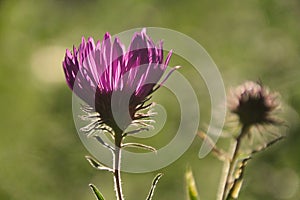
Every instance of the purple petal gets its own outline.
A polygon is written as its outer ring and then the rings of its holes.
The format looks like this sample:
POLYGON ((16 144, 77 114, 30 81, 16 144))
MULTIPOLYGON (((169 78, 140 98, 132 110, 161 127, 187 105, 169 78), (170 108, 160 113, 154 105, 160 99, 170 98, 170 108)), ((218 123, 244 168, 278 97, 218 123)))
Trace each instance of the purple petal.
POLYGON ((119 79, 123 71, 125 71, 125 67, 123 59, 124 55, 124 48, 122 44, 120 42, 118 38, 117 37, 114 41, 113 45, 112 54, 112 64, 111 62, 112 70, 112 74, 113 88, 116 89, 118 85, 119 79))
POLYGON ((157 47, 157 52, 158 58, 157 62, 161 64, 163 63, 163 41, 160 41, 157 47))
POLYGON ((109 91, 113 90, 112 89, 112 83, 111 79, 112 75, 111 61, 111 37, 109 33, 106 33, 104 36, 102 43, 101 52, 101 58, 100 60, 105 69, 104 70, 103 74, 102 74, 100 79, 101 85, 102 85, 104 90, 109 91))
POLYGON ((146 40, 140 33, 136 33, 130 45, 129 50, 126 57, 127 61, 126 71, 127 71, 132 68, 145 64, 149 63, 149 58, 147 44, 146 40))
POLYGON ((169 66, 168 65, 173 52, 174 51, 170 50, 165 61, 164 66, 165 67, 169 66))
POLYGON ((70 51, 67 49, 66 51, 65 58, 63 62, 63 67, 67 83, 70 88, 73 89, 74 84, 76 75, 77 75, 78 71, 79 70, 78 65, 76 65, 74 61, 75 59, 70 51))
POLYGON ((77 52, 78 51, 74 50, 73 55, 67 48, 65 56, 65 59, 63 63, 63 67, 66 79, 68 85, 80 98, 89 103, 92 103, 91 98, 93 93, 93 89, 90 84, 90 83, 87 78, 82 75, 82 73, 79 68, 79 64, 77 56, 77 52))

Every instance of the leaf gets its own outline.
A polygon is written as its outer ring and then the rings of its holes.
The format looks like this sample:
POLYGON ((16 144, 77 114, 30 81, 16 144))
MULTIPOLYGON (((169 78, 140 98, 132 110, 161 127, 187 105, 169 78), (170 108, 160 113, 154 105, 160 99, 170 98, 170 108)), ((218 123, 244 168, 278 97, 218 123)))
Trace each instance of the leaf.
POLYGON ((143 131, 149 131, 149 128, 142 127, 142 128, 135 130, 127 132, 124 133, 123 136, 124 137, 128 135, 131 135, 139 133, 143 131))
POLYGON ((249 157, 245 158, 241 161, 235 174, 235 178, 232 186, 226 199, 227 200, 231 200, 238 199, 239 193, 243 183, 243 179, 245 171, 245 168, 248 162, 251 158, 252 157, 249 157))
POLYGON ((255 154, 263 151, 275 144, 283 139, 287 138, 285 137, 287 136, 281 136, 271 141, 257 149, 254 150, 250 153, 253 155, 255 154))
POLYGON ((231 190, 229 195, 228 200, 234 199, 238 199, 239 193, 243 183, 243 179, 236 179, 234 183, 234 186, 231 190))
POLYGON ((154 191, 159 180, 163 175, 164 174, 160 173, 159 174, 158 173, 154 179, 153 179, 152 183, 151 188, 148 195, 146 200, 152 200, 153 194, 154 196, 154 191))
POLYGON ((154 148, 154 147, 138 143, 126 143, 121 145, 123 146, 121 147, 126 148, 126 147, 133 148, 137 148, 147 150, 154 152, 158 151, 154 148))
POLYGON ((115 151, 115 149, 107 143, 106 142, 105 143, 103 139, 102 141, 102 138, 98 136, 94 136, 94 138, 96 138, 98 142, 100 142, 103 146, 107 148, 113 152, 115 151))
POLYGON ((90 156, 85 156, 85 157, 92 167, 98 170, 104 170, 108 171, 113 172, 113 170, 111 168, 107 167, 99 162, 95 159, 90 156))
POLYGON ((220 161, 225 161, 230 159, 229 156, 223 149, 219 149, 210 137, 205 133, 201 131, 199 131, 198 134, 199 137, 209 145, 212 150, 213 155, 217 157, 220 161))
POLYGON ((187 169, 187 171, 185 175, 187 187, 187 189, 189 200, 200 200, 197 190, 196 185, 193 174, 191 169, 187 169))
POLYGON ((103 196, 100 191, 96 188, 97 187, 92 184, 89 184, 89 186, 92 190, 97 199, 98 200, 105 200, 103 196))

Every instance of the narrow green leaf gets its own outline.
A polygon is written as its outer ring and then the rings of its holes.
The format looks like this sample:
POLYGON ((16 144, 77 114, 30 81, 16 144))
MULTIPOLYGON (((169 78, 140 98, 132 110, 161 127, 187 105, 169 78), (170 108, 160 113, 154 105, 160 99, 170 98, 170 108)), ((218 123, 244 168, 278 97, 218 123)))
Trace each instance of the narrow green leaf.
POLYGON ((89 184, 89 185, 97 199, 98 200, 105 200, 103 196, 100 191, 96 188, 97 187, 92 184, 89 184))
POLYGON ((221 161, 226 161, 230 159, 229 155, 222 149, 218 148, 211 138, 212 137, 210 137, 205 133, 203 131, 199 131, 198 134, 198 136, 204 141, 202 142, 206 142, 208 146, 209 145, 212 150, 213 155, 221 161))
POLYGON ((277 138, 276 138, 273 140, 262 146, 257 149, 254 150, 250 153, 253 155, 255 154, 263 151, 275 144, 283 139, 287 138, 285 137, 287 136, 281 136, 277 138))
POLYGON ((115 150, 114 147, 113 147, 109 144, 105 142, 102 138, 96 135, 96 136, 93 137, 101 144, 105 147, 107 148, 112 152, 116 151, 115 150))
POLYGON ((159 180, 163 175, 164 174, 160 173, 159 174, 158 173, 154 179, 153 179, 150 191, 148 195, 146 200, 152 200, 153 194, 154 196, 154 191, 159 180))
POLYGON ((186 179, 187 189, 189 200, 200 200, 197 190, 196 185, 193 174, 191 169, 188 169, 186 172, 185 177, 186 179))
POLYGON ((123 133, 123 137, 124 137, 128 135, 133 135, 139 133, 143 131, 149 131, 149 128, 143 128, 145 127, 135 130, 123 133))
POLYGON ((234 183, 234 185, 230 192, 228 199, 228 200, 237 199, 238 199, 239 193, 242 186, 243 180, 244 179, 236 179, 234 183))
POLYGON ((237 170, 235 174, 235 178, 232 186, 226 199, 227 200, 231 200, 238 199, 240 190, 242 186, 243 182, 244 172, 245 174, 245 168, 248 162, 251 158, 252 157, 249 157, 245 158, 240 162, 237 170))
POLYGON ((92 167, 99 170, 106 170, 112 172, 114 171, 110 168, 102 164, 98 161, 92 157, 90 156, 85 156, 85 157, 92 167))
POLYGON ((154 152, 158 151, 154 148, 154 147, 143 144, 137 143, 126 143, 121 145, 123 146, 121 147, 125 148, 129 148, 127 147, 132 148, 137 148, 147 150, 154 152))

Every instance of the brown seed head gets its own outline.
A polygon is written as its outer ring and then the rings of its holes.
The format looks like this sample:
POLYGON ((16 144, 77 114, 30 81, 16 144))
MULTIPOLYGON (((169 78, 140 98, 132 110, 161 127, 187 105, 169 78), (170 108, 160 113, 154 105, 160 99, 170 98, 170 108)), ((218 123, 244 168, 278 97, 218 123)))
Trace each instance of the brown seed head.
POLYGON ((231 94, 228 99, 228 106, 230 111, 238 116, 241 124, 246 127, 249 127, 253 125, 274 124, 280 123, 273 116, 274 111, 278 109, 280 105, 278 98, 278 94, 270 92, 267 88, 265 88, 262 84, 250 81, 248 81, 243 84, 239 86, 235 89, 231 91, 231 94))

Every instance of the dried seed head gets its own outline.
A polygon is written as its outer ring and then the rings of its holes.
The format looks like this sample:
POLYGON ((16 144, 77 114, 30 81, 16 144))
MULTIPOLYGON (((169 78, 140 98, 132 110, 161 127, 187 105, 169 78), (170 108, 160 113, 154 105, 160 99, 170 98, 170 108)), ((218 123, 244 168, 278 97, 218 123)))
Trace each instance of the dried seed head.
POLYGON ((280 123, 277 119, 274 118, 274 111, 280 107, 279 97, 277 93, 272 93, 260 83, 252 82, 253 81, 248 81, 243 84, 237 87, 236 89, 232 90, 230 95, 228 99, 228 107, 231 112, 238 115, 240 123, 245 127, 249 127, 253 125, 262 125, 266 124, 273 125, 280 123))

